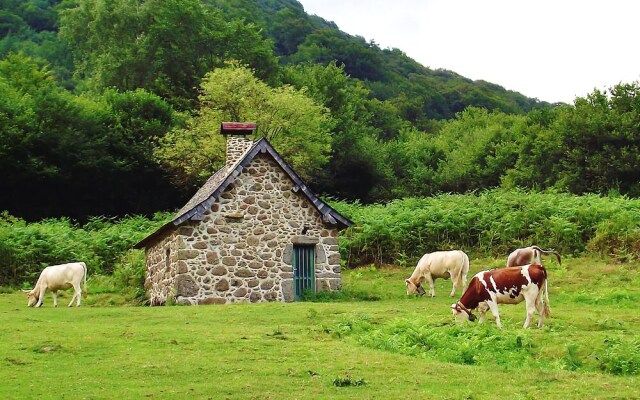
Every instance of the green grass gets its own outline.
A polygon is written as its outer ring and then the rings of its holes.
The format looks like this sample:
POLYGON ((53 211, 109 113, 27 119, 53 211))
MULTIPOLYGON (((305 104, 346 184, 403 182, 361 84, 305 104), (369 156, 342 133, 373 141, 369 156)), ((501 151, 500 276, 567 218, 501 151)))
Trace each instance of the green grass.
MULTIPOLYGON (((343 277, 346 295, 300 303, 239 304, 224 306, 129 307, 125 296, 111 291, 109 283, 99 278, 90 283, 86 307, 53 309, 48 295, 42 309, 26 308, 26 298, 20 292, 0 293, 0 399, 102 399, 106 398, 215 399, 395 399, 412 397, 446 399, 493 399, 507 396, 512 399, 638 399, 640 348, 640 315, 636 301, 640 293, 640 264, 611 264, 595 259, 566 259, 561 268, 549 262, 552 315, 543 329, 523 330, 524 304, 500 307, 505 330, 499 331, 491 319, 483 327, 475 324, 455 325, 449 312, 451 281, 437 281, 435 298, 406 297, 403 281, 414 268, 385 267, 344 270, 343 277)), ((499 260, 471 260, 471 272, 503 263, 499 260)), ((58 303, 69 301, 69 292, 58 303)))

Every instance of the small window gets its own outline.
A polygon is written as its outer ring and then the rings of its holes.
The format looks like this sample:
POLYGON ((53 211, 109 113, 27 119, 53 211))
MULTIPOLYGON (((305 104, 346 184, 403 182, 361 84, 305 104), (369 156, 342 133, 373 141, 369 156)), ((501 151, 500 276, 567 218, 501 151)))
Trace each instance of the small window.
POLYGON ((168 270, 170 268, 171 262, 170 258, 171 254, 171 252, 170 248, 168 248, 166 249, 165 260, 165 268, 168 270))

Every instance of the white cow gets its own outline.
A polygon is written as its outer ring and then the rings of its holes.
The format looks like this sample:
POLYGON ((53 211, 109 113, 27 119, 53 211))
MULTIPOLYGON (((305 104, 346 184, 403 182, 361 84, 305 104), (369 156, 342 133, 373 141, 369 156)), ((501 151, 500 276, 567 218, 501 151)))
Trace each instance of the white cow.
POLYGON ((57 290, 65 290, 71 287, 74 289, 74 294, 68 306, 72 307, 73 301, 77 299, 77 306, 81 305, 81 295, 86 298, 87 294, 86 289, 87 268, 85 262, 70 263, 46 267, 41 273, 35 286, 32 290, 24 290, 28 295, 28 307, 38 307, 42 306, 45 294, 50 290, 53 294, 54 307, 57 307, 57 290), (81 284, 84 279, 84 288, 81 293, 81 284))
POLYGON ((447 279, 452 278, 453 286, 450 296, 454 297, 457 287, 464 288, 466 285, 469 268, 469 258, 463 251, 457 250, 451 251, 439 251, 425 254, 419 261, 413 273, 405 282, 407 289, 407 295, 411 295, 417 291, 420 295, 424 295, 425 291, 421 284, 424 279, 430 286, 429 296, 435 297, 434 283, 435 279, 440 278, 447 279))

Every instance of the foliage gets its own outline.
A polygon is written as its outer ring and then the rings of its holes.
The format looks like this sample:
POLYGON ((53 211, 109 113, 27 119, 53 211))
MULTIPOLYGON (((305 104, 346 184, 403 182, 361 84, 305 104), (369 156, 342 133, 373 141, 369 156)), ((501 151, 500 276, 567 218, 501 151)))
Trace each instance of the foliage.
POLYGON ((133 298, 140 302, 144 301, 146 297, 146 290, 144 286, 146 275, 146 270, 145 255, 143 251, 129 250, 124 253, 117 261, 113 270, 113 279, 116 286, 122 290, 127 290, 133 293, 133 298))
POLYGON ((156 96, 142 90, 131 92, 106 91, 103 96, 75 95, 60 87, 47 69, 38 65, 33 59, 22 55, 11 55, 0 61, 0 85, 4 94, 0 100, 0 168, 6 176, 0 182, 0 202, 3 208, 30 219, 57 216, 84 218, 91 215, 137 213, 143 212, 151 214, 175 199, 176 195, 152 158, 152 152, 156 142, 172 125, 180 123, 178 116, 168 104, 156 96), (141 202, 146 197, 149 203, 141 202))
POLYGON ((636 197, 640 193, 637 164, 640 159, 640 132, 638 128, 640 119, 640 82, 617 84, 605 92, 596 90, 584 98, 576 98, 574 106, 561 107, 552 113, 543 112, 532 114, 528 119, 533 123, 537 123, 541 128, 523 137, 519 158, 513 169, 506 174, 508 181, 515 185, 530 186, 533 181, 542 188, 553 187, 574 193, 596 192, 605 193, 611 190, 636 197))
POLYGON ((143 283, 144 265, 143 254, 128 254, 133 245, 164 223, 168 216, 164 214, 158 214, 152 219, 141 217, 130 217, 117 221, 101 218, 94 218, 82 226, 74 225, 67 219, 51 219, 29 224, 23 220, 10 217, 4 214, 0 221, 0 285, 11 285, 34 284, 40 271, 46 266, 76 261, 84 261, 87 265, 89 274, 113 274, 118 284, 122 287, 140 288, 143 283))
POLYGON ((357 379, 353 378, 349 375, 344 375, 346 376, 339 376, 335 378, 334 378, 332 382, 334 386, 339 387, 358 386, 362 386, 366 385, 366 381, 365 380, 361 378, 357 379))
POLYGON ((314 302, 333 302, 340 301, 338 302, 361 301, 379 301, 380 297, 364 291, 347 289, 341 289, 343 290, 331 291, 319 291, 315 293, 308 291, 303 294, 303 301, 314 302))
MULTIPOLYGON (((498 187, 639 196, 639 160, 640 83, 620 83, 605 91, 597 90, 571 105, 550 105, 483 81, 473 81, 451 71, 433 70, 417 63, 399 49, 381 49, 376 43, 341 32, 334 23, 307 14, 296 0, 271 0, 256 2, 244 0, 64 0, 1 0, 0 21, 0 168, 7 178, 0 182, 0 207, 29 220, 64 216, 85 220, 94 215, 147 214, 176 207, 223 162, 224 152, 217 124, 224 119, 251 120, 318 193, 367 204, 401 198, 485 190, 498 187), (174 182, 160 166, 160 162, 169 169, 174 182)), ((634 248, 634 236, 619 239, 625 244, 605 243, 614 234, 604 221, 594 248, 634 248)), ((564 221, 552 221, 559 230, 564 221)))
POLYGON ((275 60, 271 54, 270 44, 262 38, 257 27, 237 20, 226 21, 220 13, 205 7, 200 0, 148 1, 108 0, 78 0, 75 7, 69 7, 62 11, 60 33, 70 44, 74 52, 79 78, 89 79, 89 86, 97 88, 115 87, 124 91, 143 88, 161 96, 181 108, 189 108, 196 95, 195 88, 204 74, 227 59, 234 58, 244 61, 267 77, 275 71, 275 60))
POLYGON ((284 71, 284 81, 293 85, 301 90, 305 89, 309 96, 329 109, 335 125, 332 131, 332 146, 331 157, 326 168, 321 174, 316 186, 319 192, 329 193, 340 198, 353 200, 358 199, 366 201, 376 198, 379 188, 391 184, 389 175, 378 153, 381 139, 387 139, 395 135, 395 129, 399 129, 403 124, 390 104, 369 98, 369 91, 360 83, 349 78, 344 71, 344 66, 338 66, 334 61, 325 66, 308 64, 287 67, 284 71))
POLYGON ((1 0, 0 5, 0 59, 11 53, 21 53, 47 63, 56 79, 66 87, 72 87, 73 60, 69 47, 57 37, 57 32, 59 20, 57 11, 59 0, 1 0))
POLYGON ((203 106, 195 117, 189 121, 187 129, 175 131, 164 140, 161 147, 157 151, 157 157, 170 168, 182 183, 202 182, 224 164, 224 138, 218 133, 221 121, 247 121, 256 122, 259 128, 257 135, 264 136, 291 165, 297 173, 307 180, 316 176, 328 160, 331 138, 329 134, 332 124, 331 119, 326 109, 305 95, 305 91, 288 86, 272 88, 254 76, 252 69, 231 62, 227 67, 213 70, 203 80, 200 101, 203 106))
POLYGON ((620 196, 576 195, 548 192, 535 192, 520 190, 492 190, 468 195, 444 194, 428 198, 410 198, 393 201, 383 205, 364 206, 357 203, 335 203, 335 207, 357 224, 341 235, 341 251, 349 264, 394 262, 408 257, 415 261, 424 253, 437 250, 458 249, 491 255, 506 254, 514 248, 536 244, 544 248, 554 248, 563 254, 575 254, 596 253, 607 256, 619 254, 622 261, 633 259, 639 250, 640 236, 638 215, 639 201, 620 196))
POLYGON ((609 337, 604 340, 605 346, 601 353, 596 355, 599 362, 599 368, 603 371, 616 375, 636 375, 640 374, 640 342, 636 339, 631 339, 613 338, 609 337))
POLYGON ((523 332, 505 332, 498 334, 494 328, 487 325, 471 330, 462 326, 449 326, 438 323, 426 325, 422 322, 402 320, 392 321, 382 326, 373 325, 362 316, 348 318, 339 322, 333 330, 340 337, 354 336, 359 344, 376 349, 400 353, 414 357, 436 359, 446 362, 471 365, 496 365, 506 367, 532 365, 535 361, 535 347, 533 339, 523 332))

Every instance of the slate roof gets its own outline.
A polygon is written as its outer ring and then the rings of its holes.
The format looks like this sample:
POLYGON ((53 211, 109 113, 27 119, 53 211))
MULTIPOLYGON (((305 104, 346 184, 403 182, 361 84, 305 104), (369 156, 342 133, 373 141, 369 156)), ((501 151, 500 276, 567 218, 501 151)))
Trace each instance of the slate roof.
POLYGON ((136 244, 134 248, 138 249, 146 247, 166 233, 183 223, 189 220, 201 221, 204 217, 204 213, 209 209, 224 191, 258 154, 269 154, 296 185, 291 189, 295 192, 301 191, 321 214, 324 222, 328 224, 335 225, 340 229, 352 226, 353 222, 339 213, 316 196, 305 183, 276 151, 270 143, 264 137, 256 141, 234 165, 226 165, 212 175, 187 203, 174 216, 172 220, 147 237, 136 244))

